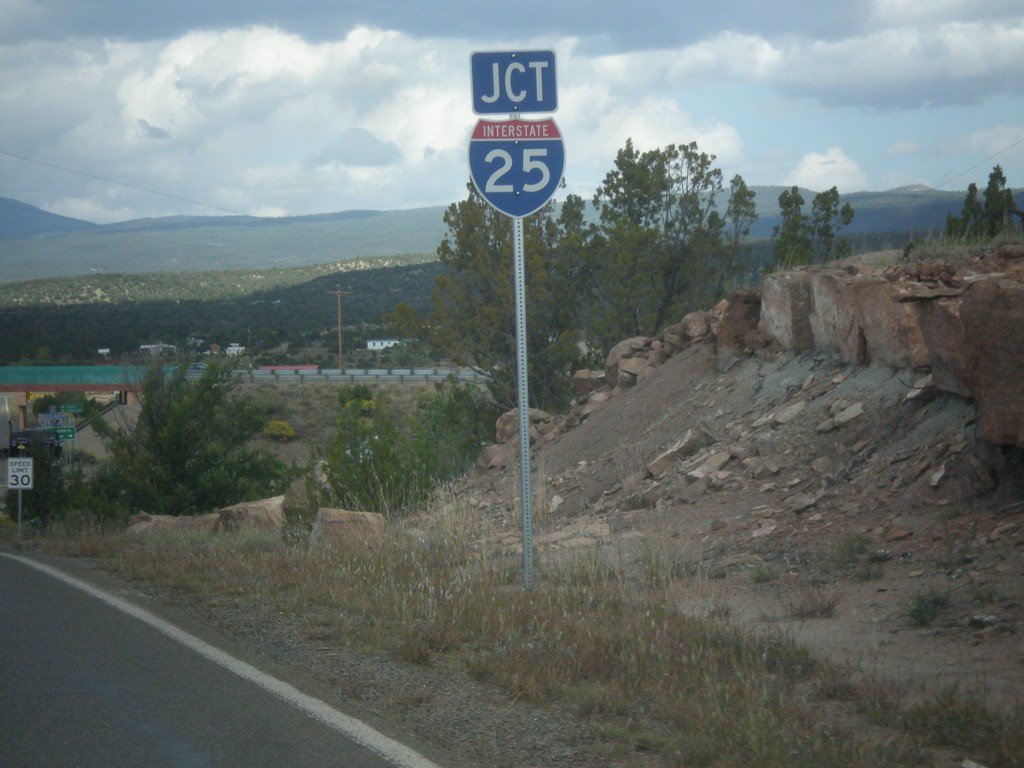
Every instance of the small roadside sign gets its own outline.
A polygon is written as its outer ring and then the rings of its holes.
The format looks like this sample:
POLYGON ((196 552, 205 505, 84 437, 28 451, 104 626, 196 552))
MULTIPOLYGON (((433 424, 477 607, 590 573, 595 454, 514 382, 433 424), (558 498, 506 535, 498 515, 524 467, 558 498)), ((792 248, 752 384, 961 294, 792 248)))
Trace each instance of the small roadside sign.
POLYGON ((73 426, 61 426, 56 429, 58 437, 61 441, 74 440, 76 436, 76 428, 73 426))
POLYGON ((7 485, 9 490, 31 490, 33 487, 33 458, 20 458, 8 457, 7 478, 7 485))

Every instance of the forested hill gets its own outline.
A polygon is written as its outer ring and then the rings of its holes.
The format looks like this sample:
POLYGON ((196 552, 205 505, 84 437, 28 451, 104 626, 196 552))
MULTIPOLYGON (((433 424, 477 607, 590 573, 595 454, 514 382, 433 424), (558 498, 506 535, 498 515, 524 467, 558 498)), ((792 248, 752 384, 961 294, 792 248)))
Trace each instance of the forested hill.
POLYGON ((39 362, 97 362, 99 348, 111 349, 111 356, 122 359, 137 352, 140 345, 160 341, 181 346, 191 337, 199 345, 190 351, 205 351, 213 342, 224 348, 233 341, 263 352, 286 343, 296 350, 320 343, 336 352, 337 290, 343 291, 345 345, 365 345, 360 326, 380 323, 381 317, 403 302, 421 313, 429 310, 431 289, 442 268, 438 261, 356 260, 349 263, 282 269, 209 272, 92 275, 0 285, 0 327, 7 329, 0 350, 0 364, 39 362))

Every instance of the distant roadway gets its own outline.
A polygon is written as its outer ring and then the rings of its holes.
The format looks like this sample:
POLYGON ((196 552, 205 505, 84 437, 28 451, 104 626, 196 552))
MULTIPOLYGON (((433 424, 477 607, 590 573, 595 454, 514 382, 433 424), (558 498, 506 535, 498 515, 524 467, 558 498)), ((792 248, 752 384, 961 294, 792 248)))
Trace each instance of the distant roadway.
POLYGON ((438 768, 437 764, 317 698, 221 650, 131 602, 94 585, 99 575, 73 574, 40 560, 0 549, 0 767, 143 768, 438 768))

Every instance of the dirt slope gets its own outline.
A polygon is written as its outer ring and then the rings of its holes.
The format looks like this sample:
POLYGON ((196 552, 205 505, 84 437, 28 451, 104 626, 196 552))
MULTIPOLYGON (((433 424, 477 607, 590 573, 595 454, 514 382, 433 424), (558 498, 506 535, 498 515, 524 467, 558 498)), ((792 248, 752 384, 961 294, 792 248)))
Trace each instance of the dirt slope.
MULTIPOLYGON (((718 355, 711 343, 688 347, 589 415, 582 423, 534 447, 534 533, 539 571, 562 556, 598 546, 628 561, 663 547, 684 579, 678 598, 692 612, 725 615, 752 628, 789 632, 820 654, 892 680, 911 695, 930 686, 958 683, 1001 703, 1018 699, 1024 692, 1024 479, 1020 449, 991 448, 979 440, 974 402, 930 388, 925 371, 842 365, 822 354, 718 355), (669 459, 651 463, 682 439, 685 445, 669 459)), ((470 482, 477 505, 491 511, 511 546, 519 539, 518 454, 509 446, 503 468, 482 470, 470 482)))

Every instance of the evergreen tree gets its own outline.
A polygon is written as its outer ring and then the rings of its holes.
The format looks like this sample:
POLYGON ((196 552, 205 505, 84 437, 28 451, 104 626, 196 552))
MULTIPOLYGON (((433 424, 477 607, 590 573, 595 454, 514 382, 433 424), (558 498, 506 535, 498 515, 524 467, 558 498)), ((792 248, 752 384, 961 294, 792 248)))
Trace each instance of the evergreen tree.
POLYGON ((133 428, 122 430, 98 420, 94 425, 107 444, 112 482, 121 503, 130 510, 173 515, 201 514, 240 501, 270 497, 282 492, 288 474, 283 464, 267 452, 250 449, 248 442, 263 426, 263 415, 251 400, 235 394, 235 373, 225 364, 209 364, 196 381, 187 377, 188 366, 180 365, 170 369, 158 364, 151 366, 140 389, 141 412, 133 428))
MULTIPOLYGON (((428 321, 433 347, 459 364, 470 365, 488 374, 494 399, 507 408, 516 404, 516 332, 511 219, 492 208, 470 183, 467 199, 450 206, 443 217, 449 230, 437 253, 447 272, 436 279, 433 293, 434 311, 428 321)), ((531 402, 543 408, 563 405, 568 396, 568 375, 580 356, 576 345, 587 286, 587 272, 583 202, 570 194, 558 218, 553 215, 557 207, 552 203, 523 220, 524 236, 528 376, 531 402)))
POLYGON ((639 152, 630 139, 617 154, 614 169, 608 173, 593 198, 600 215, 600 226, 593 239, 593 259, 601 268, 594 271, 594 303, 589 314, 588 331, 605 346, 632 334, 650 335, 709 297, 717 272, 726 266, 723 238, 725 222, 716 209, 716 199, 722 188, 722 172, 713 166, 714 156, 700 151, 695 143, 639 152))
POLYGON ((990 174, 986 188, 983 194, 984 202, 983 217, 987 236, 993 237, 1014 227, 1015 204, 1012 191, 1006 187, 1006 179, 1000 165, 996 165, 990 174))
POLYGON ((785 191, 779 197, 781 224, 774 227, 772 238, 776 265, 784 269, 816 263, 822 263, 848 255, 851 249, 846 239, 836 240, 838 232, 852 222, 855 214, 853 207, 848 202, 840 206, 840 196, 836 187, 816 194, 812 200, 812 211, 810 216, 803 213, 802 208, 805 201, 796 185, 785 191))
POLYGON ((801 211, 805 200, 795 184, 791 189, 783 192, 778 199, 781 217, 781 223, 772 229, 773 252, 776 265, 784 269, 811 263, 813 254, 811 233, 812 229, 808 217, 801 211))

